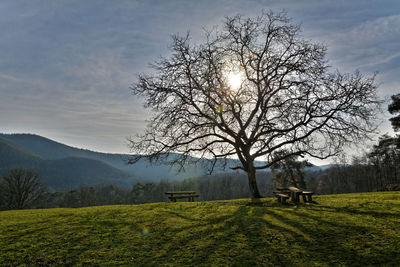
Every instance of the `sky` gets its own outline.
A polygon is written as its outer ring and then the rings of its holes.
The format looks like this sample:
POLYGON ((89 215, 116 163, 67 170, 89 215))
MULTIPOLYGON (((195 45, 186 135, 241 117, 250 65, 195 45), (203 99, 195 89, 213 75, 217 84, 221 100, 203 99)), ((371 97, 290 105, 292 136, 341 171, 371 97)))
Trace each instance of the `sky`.
MULTIPOLYGON (((226 16, 240 15, 253 17, 261 14, 261 10, 286 11, 296 24, 301 24, 303 37, 323 43, 328 47, 327 57, 332 68, 345 72, 359 71, 365 74, 378 73, 379 95, 386 100, 392 95, 400 92, 400 1, 337 0, 281 1, 254 0, 242 1, 214 0, 195 1, 185 0, 135 0, 126 1, 78 0, 1 0, 0 8, 0 133, 34 133, 76 147, 111 153, 129 153, 126 138, 142 133, 152 112, 143 107, 141 99, 131 94, 130 85, 135 82, 138 74, 150 71, 149 64, 161 56, 167 56, 172 34, 191 33, 193 42, 201 42, 205 30, 222 24, 226 16)), ((391 133, 391 128, 387 120, 390 114, 384 113, 379 131, 383 133, 391 133)))

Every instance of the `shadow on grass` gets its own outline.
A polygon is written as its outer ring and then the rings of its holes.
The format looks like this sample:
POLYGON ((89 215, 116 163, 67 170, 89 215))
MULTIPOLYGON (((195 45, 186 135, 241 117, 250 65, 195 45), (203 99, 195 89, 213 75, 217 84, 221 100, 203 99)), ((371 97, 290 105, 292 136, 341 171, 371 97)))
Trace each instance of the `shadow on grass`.
MULTIPOLYGON (((399 249, 400 237, 391 235, 387 228, 400 224, 393 219, 393 212, 380 212, 376 209, 365 210, 352 207, 333 207, 308 203, 282 205, 271 199, 255 199, 250 202, 203 203, 183 205, 146 206, 145 215, 132 214, 131 210, 110 210, 106 213, 99 211, 58 218, 66 232, 59 235, 60 229, 54 228, 46 231, 41 223, 55 225, 51 217, 34 224, 21 224, 18 228, 31 226, 49 237, 44 246, 51 244, 51 248, 38 246, 31 249, 27 258, 22 260, 9 258, 7 263, 14 263, 40 265, 63 265, 83 263, 82 259, 96 259, 110 265, 119 265, 155 266, 164 265, 242 266, 327 265, 361 266, 368 265, 396 265, 400 260, 399 249), (145 225, 150 226, 149 233, 143 232, 145 225), (74 220, 69 223, 65 228, 65 221, 74 220), (61 236, 63 240, 53 239, 61 236)), ((16 233, 15 240, 21 238, 16 233)), ((27 229, 29 235, 35 234, 27 229)))
MULTIPOLYGON (((341 213, 352 215, 363 215, 381 218, 387 218, 385 219, 392 218, 398 218, 399 214, 396 212, 384 212, 369 210, 364 211, 356 208, 354 208, 347 206, 339 207, 335 207, 323 205, 319 205, 318 207, 314 208, 310 207, 310 209, 315 210, 319 210, 323 209, 325 213, 326 212, 341 213)), ((362 208, 362 204, 360 207, 362 208)))
MULTIPOLYGON (((393 264, 399 260, 399 255, 395 253, 395 248, 391 249, 380 247, 379 242, 375 242, 374 237, 379 234, 373 224, 368 225, 338 221, 332 216, 327 218, 309 213, 308 209, 314 212, 328 207, 308 204, 304 209, 293 209, 294 205, 283 206, 269 201, 253 200, 246 205, 239 205, 233 213, 225 214, 210 218, 197 219, 172 211, 166 211, 169 216, 175 216, 190 223, 186 226, 171 229, 169 242, 165 243, 161 249, 162 253, 158 254, 157 260, 167 259, 174 255, 178 264, 231 265, 252 266, 285 265, 304 265, 308 263, 320 265, 360 265, 393 264)), ((374 215, 374 212, 358 212, 352 209, 339 209, 331 208, 332 212, 340 212, 350 216, 356 213, 362 215, 374 215)), ((393 215, 378 213, 382 218, 393 215)), ((299 208, 306 204, 298 204, 299 208)))
POLYGON ((246 203, 245 205, 247 206, 266 207, 279 207, 283 208, 288 207, 292 207, 296 206, 297 207, 306 205, 319 204, 319 203, 315 201, 305 202, 300 201, 295 203, 296 202, 289 201, 284 204, 280 203, 277 201, 271 201, 271 199, 266 200, 253 198, 255 199, 251 199, 251 202, 246 203))

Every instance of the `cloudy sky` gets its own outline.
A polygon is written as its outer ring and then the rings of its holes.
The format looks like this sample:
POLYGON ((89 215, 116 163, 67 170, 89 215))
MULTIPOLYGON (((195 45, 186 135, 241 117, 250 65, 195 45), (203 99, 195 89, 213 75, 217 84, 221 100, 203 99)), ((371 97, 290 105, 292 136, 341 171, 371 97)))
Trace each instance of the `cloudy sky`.
MULTIPOLYGON (((167 55, 171 34, 191 32, 194 41, 201 41, 203 30, 221 24, 225 16, 240 14, 246 16, 257 16, 262 9, 277 11, 285 10, 295 23, 301 23, 304 36, 327 45, 330 65, 344 72, 352 72, 357 69, 364 73, 379 72, 379 95, 384 98, 400 91, 400 0, 354 1, 345 0, 273 1, 251 0, 246 1, 210 0, 155 1, 147 0, 113 1, 65 0, 1 0, 0 8, 0 133, 35 133, 74 146, 98 151, 127 153, 126 138, 142 131, 146 125, 145 121, 151 113, 142 107, 141 100, 131 95, 129 88, 137 74, 148 71, 148 64, 162 55, 167 55)), ((381 132, 390 132, 390 124, 383 122, 381 132)), ((388 115, 384 114, 383 121, 387 120, 388 115)))

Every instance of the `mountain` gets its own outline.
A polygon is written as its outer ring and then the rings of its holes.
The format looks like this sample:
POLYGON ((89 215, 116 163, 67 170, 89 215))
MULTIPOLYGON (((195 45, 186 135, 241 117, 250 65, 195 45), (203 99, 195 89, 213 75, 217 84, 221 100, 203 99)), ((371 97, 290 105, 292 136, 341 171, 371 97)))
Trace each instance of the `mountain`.
MULTIPOLYGON (((189 164, 185 167, 185 171, 178 173, 178 167, 161 164, 150 165, 147 160, 143 159, 134 164, 126 164, 126 163, 130 156, 126 154, 115 154, 95 152, 93 151, 71 147, 38 135, 28 134, 0 134, 0 138, 4 139, 11 143, 20 147, 31 153, 44 159, 62 159, 70 157, 76 157, 90 159, 100 161, 136 177, 140 177, 144 180, 150 180, 154 181, 165 180, 181 180, 188 178, 196 177, 207 174, 207 168, 201 166, 202 164, 197 165, 189 164)), ((206 164, 208 162, 202 162, 206 164)))
POLYGON ((122 186, 131 186, 135 183, 144 179, 114 167, 102 161, 88 158, 76 157, 67 156, 63 158, 45 158, 24 147, 9 140, 2 137, 5 135, 0 135, 0 175, 3 175, 11 169, 17 167, 32 168, 39 172, 44 183, 52 190, 65 190, 75 188, 82 184, 95 184, 110 183, 122 186))
POLYGON ((41 175, 45 184, 50 185, 55 189, 59 190, 72 189, 77 187, 82 184, 94 185, 99 184, 114 184, 125 187, 130 187, 138 181, 143 181, 143 178, 140 178, 113 167, 101 161, 84 158, 72 157, 54 160, 46 160, 41 163, 43 164, 38 165, 37 170, 41 175))
POLYGON ((42 158, 28 150, 27 150, 20 146, 6 139, 1 138, 0 134, 0 171, 3 168, 13 167, 22 165, 24 166, 28 166, 32 164, 34 165, 43 159, 42 158))
MULTIPOLYGON (((196 164, 187 164, 184 171, 178 173, 178 167, 162 164, 150 165, 147 160, 143 159, 134 164, 125 164, 131 155, 124 154, 117 154, 103 153, 72 147, 49 139, 44 137, 32 134, 0 134, 0 176, 12 168, 19 166, 36 169, 41 175, 43 180, 47 186, 55 190, 62 190, 75 188, 82 184, 91 184, 110 183, 122 186, 131 186, 138 181, 142 182, 166 180, 173 181, 182 180, 186 178, 193 178, 207 175, 210 162, 206 160, 201 160, 196 164)), ((239 165, 238 160, 232 159, 228 159, 226 169, 217 164, 214 170, 215 173, 219 173, 234 172, 229 168, 239 165)), ((313 170, 322 170, 328 168, 328 166, 314 166, 310 168, 313 170)), ((256 162, 255 165, 263 165, 263 162, 256 162)), ((173 153, 170 157, 174 157, 173 153)))
MULTIPOLYGON (((111 183, 123 186, 131 186, 138 181, 144 182, 166 180, 173 181, 202 176, 208 174, 208 169, 203 166, 208 164, 207 160, 201 160, 201 164, 187 164, 184 171, 178 173, 178 167, 164 164, 160 164, 150 165, 148 161, 143 159, 134 164, 128 164, 126 163, 130 156, 126 154, 117 154, 103 153, 72 147, 49 139, 44 137, 32 134, 0 134, 0 175, 13 168, 20 166, 37 170, 41 175, 43 180, 47 186, 55 190, 64 190, 78 187, 81 184, 88 184, 111 183)), ((238 163, 234 160, 230 160, 227 166, 232 166, 238 163)), ((221 167, 216 172, 226 172, 221 167)))
MULTIPOLYGON (((196 164, 186 164, 184 170, 178 173, 178 167, 164 164, 156 164, 150 165, 148 161, 143 159, 134 164, 126 164, 131 155, 125 154, 116 154, 96 152, 84 149, 75 148, 49 139, 44 137, 32 134, 0 134, 0 137, 31 152, 40 157, 46 159, 61 159, 69 157, 75 157, 91 159, 100 161, 135 176, 144 178, 152 181, 167 180, 171 181, 180 180, 207 175, 210 164, 207 160, 201 160, 196 164)), ((215 167, 214 172, 218 173, 225 172, 231 172, 230 168, 238 165, 240 161, 233 159, 228 159, 226 169, 219 164, 215 167)), ((255 164, 262 165, 261 161, 255 164)), ((175 157, 171 153, 170 158, 175 157)))

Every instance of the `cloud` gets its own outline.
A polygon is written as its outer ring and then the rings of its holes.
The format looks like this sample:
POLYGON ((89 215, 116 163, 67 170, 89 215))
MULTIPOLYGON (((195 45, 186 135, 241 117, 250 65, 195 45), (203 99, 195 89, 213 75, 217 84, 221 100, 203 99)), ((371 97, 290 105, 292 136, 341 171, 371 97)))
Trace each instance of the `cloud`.
POLYGON ((201 42, 203 29, 219 25, 225 16, 240 14, 247 16, 259 15, 262 9, 286 10, 296 23, 302 23, 305 37, 328 43, 330 59, 334 66, 349 72, 357 68, 367 72, 379 70, 385 82, 384 94, 389 94, 394 86, 398 85, 400 24, 399 5, 396 1, 338 1, 277 1, 261 0, 239 1, 222 0, 188 1, 184 0, 170 1, 123 1, 81 1, 77 0, 63 1, 4 1, 0 2, 0 26, 2 30, 0 41, 0 132, 21 131, 39 133, 77 146, 113 152, 126 151, 124 137, 143 131, 145 119, 150 117, 150 111, 142 109, 141 100, 131 95, 129 88, 136 74, 149 71, 148 64, 161 55, 167 55, 171 34, 191 32, 194 42, 201 42))
POLYGON ((345 29, 332 34, 328 40, 334 60, 339 64, 343 64, 361 69, 366 68, 371 69, 371 67, 387 63, 399 56, 398 47, 400 47, 400 15, 393 15, 391 16, 383 17, 361 23, 351 28, 345 29))

